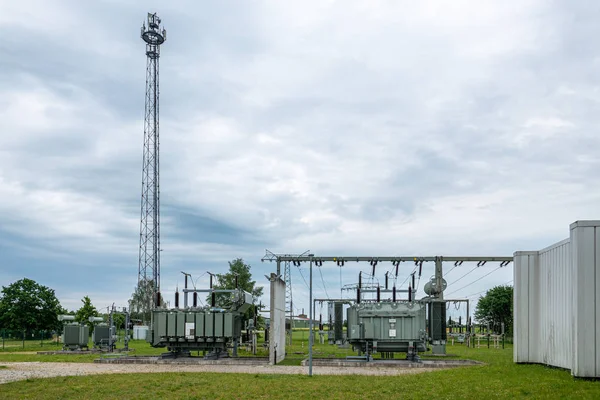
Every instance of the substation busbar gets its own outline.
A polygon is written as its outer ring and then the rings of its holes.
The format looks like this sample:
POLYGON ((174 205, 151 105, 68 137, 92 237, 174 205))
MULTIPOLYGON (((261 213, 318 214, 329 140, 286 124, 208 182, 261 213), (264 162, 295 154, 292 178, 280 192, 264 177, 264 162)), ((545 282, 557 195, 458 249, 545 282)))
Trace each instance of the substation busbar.
MULTIPOLYGON (((338 266, 343 266, 345 262, 370 262, 374 271, 375 265, 379 262, 392 262, 396 267, 396 273, 401 262, 413 262, 421 267, 424 262, 435 262, 435 286, 431 288, 430 301, 444 302, 443 295, 444 286, 442 262, 453 262, 457 263, 466 262, 477 262, 478 266, 483 265, 488 262, 501 262, 501 266, 507 265, 514 260, 512 256, 395 256, 316 256, 312 254, 296 256, 294 255, 278 255, 267 250, 267 255, 260 261, 276 261, 277 265, 277 275, 280 275, 280 263, 292 261, 296 263, 307 262, 310 264, 309 295, 309 376, 312 376, 312 347, 314 342, 313 333, 313 298, 312 267, 315 262, 320 266, 325 262, 336 262, 338 266)), ((409 300, 412 300, 412 290, 408 289, 409 300)), ((362 294, 357 294, 357 300, 360 301, 362 294)), ((360 292, 360 282, 357 289, 360 292)))

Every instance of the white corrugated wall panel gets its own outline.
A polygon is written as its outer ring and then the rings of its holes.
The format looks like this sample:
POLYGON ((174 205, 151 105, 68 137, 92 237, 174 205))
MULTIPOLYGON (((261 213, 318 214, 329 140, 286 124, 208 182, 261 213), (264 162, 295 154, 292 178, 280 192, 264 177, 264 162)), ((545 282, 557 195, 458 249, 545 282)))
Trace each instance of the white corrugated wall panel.
POLYGON ((558 293, 557 299, 557 308, 559 311, 558 315, 559 319, 555 327, 557 331, 557 337, 560 338, 556 343, 556 351, 560 356, 558 365, 564 368, 570 368, 572 355, 572 344, 573 328, 571 322, 572 294, 572 280, 573 272, 571 252, 571 244, 569 242, 560 248, 558 258, 560 264, 559 274, 557 274, 556 292, 558 293))
POLYGON ((536 253, 531 252, 518 252, 514 254, 513 284, 514 286, 513 306, 514 320, 513 329, 514 343, 513 354, 514 362, 521 363, 531 362, 529 358, 529 292, 528 288, 529 284, 528 280, 529 274, 529 256, 536 253))
POLYGON ((537 252, 515 252, 514 257, 514 311, 515 343, 514 358, 515 362, 536 362, 570 369, 573 375, 579 377, 600 377, 600 293, 600 221, 577 221, 571 225, 570 238, 537 252))
POLYGON ((570 284, 571 278, 570 241, 566 239, 541 251, 539 260, 540 266, 539 274, 537 277, 540 281, 540 329, 539 333, 540 355, 538 362, 559 367, 570 368, 572 362, 571 357, 572 330, 569 320, 569 310, 571 306, 571 299, 570 284))
POLYGON ((594 295, 595 315, 595 354, 596 358, 595 363, 595 375, 596 377, 600 376, 600 307, 598 303, 600 299, 600 230, 597 226, 595 229, 595 250, 594 257, 595 263, 594 267, 595 281, 594 295))
POLYGON ((539 352, 536 362, 545 363, 547 358, 546 353, 548 342, 549 327, 547 321, 552 317, 548 314, 551 312, 551 308, 548 303, 549 299, 548 292, 549 277, 548 270, 548 252, 545 253, 539 253, 539 265, 540 267, 537 274, 532 278, 539 282, 539 308, 538 333, 536 340, 539 345, 539 352))
POLYGON ((596 360, 597 347, 596 330, 597 325, 596 316, 596 278, 597 264, 596 249, 597 245, 596 232, 597 228, 592 221, 579 221, 571 225, 571 236, 573 244, 573 256, 574 276, 573 289, 574 293, 572 313, 573 311, 575 332, 573 343, 572 375, 580 377, 595 377, 599 375, 600 371, 597 371, 596 360))
POLYGON ((529 336, 528 340, 529 344, 529 362, 542 362, 540 354, 541 347, 540 338, 540 322, 541 318, 540 301, 540 288, 539 257, 537 253, 528 257, 528 269, 529 275, 528 279, 529 285, 528 289, 529 291, 528 301, 529 315, 529 336))

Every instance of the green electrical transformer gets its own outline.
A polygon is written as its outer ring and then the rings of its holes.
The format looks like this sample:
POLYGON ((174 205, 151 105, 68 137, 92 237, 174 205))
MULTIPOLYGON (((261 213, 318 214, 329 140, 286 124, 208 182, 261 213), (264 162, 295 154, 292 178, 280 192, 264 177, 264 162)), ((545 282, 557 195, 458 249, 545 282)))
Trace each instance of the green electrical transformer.
POLYGON ((58 320, 63 322, 63 333, 61 336, 63 344, 63 350, 88 350, 89 332, 89 326, 75 322, 75 316, 71 315, 59 315, 58 320))
POLYGON ((96 325, 92 334, 92 342, 95 348, 107 348, 110 342, 111 328, 107 324, 101 323, 103 324, 96 325))
POLYGON ((390 354, 396 352, 406 352, 408 360, 416 360, 418 352, 426 352, 426 304, 420 302, 399 301, 395 302, 365 302, 353 305, 347 309, 348 340, 353 349, 359 351, 359 356, 363 355, 368 359, 372 353, 390 354))
POLYGON ((63 348, 66 350, 75 350, 88 349, 89 333, 89 327, 84 325, 76 324, 66 324, 63 328, 63 348))
POLYGON ((242 290, 231 291, 230 305, 226 308, 214 307, 210 306, 167 309, 163 308, 157 308, 152 311, 152 319, 151 326, 147 340, 154 347, 166 347, 172 356, 189 355, 191 351, 209 351, 207 358, 220 358, 228 355, 227 348, 232 345, 239 342, 246 311, 253 305, 252 296, 242 290))

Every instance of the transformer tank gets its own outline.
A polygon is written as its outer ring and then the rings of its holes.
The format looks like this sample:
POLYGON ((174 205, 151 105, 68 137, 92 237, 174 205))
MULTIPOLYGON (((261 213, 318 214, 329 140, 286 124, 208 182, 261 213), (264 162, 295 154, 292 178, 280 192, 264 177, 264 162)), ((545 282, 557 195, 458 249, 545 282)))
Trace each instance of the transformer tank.
POLYGON ((190 351, 210 351, 208 358, 216 358, 227 356, 227 347, 241 338, 241 334, 245 312, 252 306, 253 300, 250 294, 241 290, 236 290, 231 293, 230 305, 226 308, 216 307, 190 307, 182 309, 178 308, 173 309, 157 308, 152 311, 152 322, 147 340, 154 347, 166 347, 173 356, 188 355, 190 351))
POLYGON ((350 306, 347 311, 348 339, 354 350, 358 351, 360 355, 364 354, 368 359, 371 354, 377 352, 383 353, 406 352, 407 358, 412 360, 417 359, 417 352, 426 352, 426 305, 420 302, 402 301, 395 302, 364 302, 350 306))

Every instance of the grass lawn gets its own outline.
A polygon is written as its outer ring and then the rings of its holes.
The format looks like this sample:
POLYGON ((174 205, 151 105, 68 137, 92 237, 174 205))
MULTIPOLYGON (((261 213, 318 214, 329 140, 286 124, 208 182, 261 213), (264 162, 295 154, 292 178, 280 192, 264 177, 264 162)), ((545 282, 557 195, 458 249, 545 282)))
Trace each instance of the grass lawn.
POLYGON ((38 351, 54 351, 62 349, 62 344, 55 341, 57 340, 46 340, 42 341, 38 340, 28 340, 24 341, 18 340, 10 340, 6 339, 0 342, 0 354, 8 352, 15 352, 38 351))
MULTIPOLYGON (((173 398, 206 399, 291 398, 366 399, 386 397, 390 398, 427 399, 554 398, 600 399, 600 382, 574 379, 567 371, 536 365, 517 365, 512 362, 512 346, 507 345, 506 349, 466 348, 462 345, 448 346, 448 354, 454 354, 456 358, 466 358, 486 362, 484 366, 465 367, 421 374, 393 377, 353 376, 306 376, 243 374, 191 373, 147 374, 123 374, 77 377, 65 377, 46 379, 36 379, 0 385, 0 399, 53 398, 83 398, 90 399, 121 398, 142 399, 173 398)), ((12 357, 24 357, 13 361, 60 361, 65 360, 83 362, 92 360, 98 356, 46 356, 13 354, 12 357)), ((302 341, 294 338, 295 344, 288 349, 287 361, 282 364, 297 365, 306 355, 308 349, 302 341)), ((354 354, 350 349, 338 349, 334 346, 316 344, 314 351, 315 356, 339 356, 354 354)), ((164 349, 152 349, 143 342, 132 342, 131 346, 137 354, 160 354, 164 349)), ((0 361, 7 361, 11 354, 0 354, 0 361)))
MULTIPOLYGON (((91 362, 101 356, 98 354, 80 354, 38 355, 37 352, 43 352, 62 351, 62 345, 57 346, 55 342, 41 346, 39 341, 25 342, 25 349, 19 340, 18 346, 11 342, 3 351, 0 347, 0 362, 91 362)), ((129 345, 132 355, 157 355, 166 351, 166 349, 152 348, 146 341, 140 340, 131 340, 129 345)), ((122 348, 123 344, 118 342, 117 347, 122 348)))

